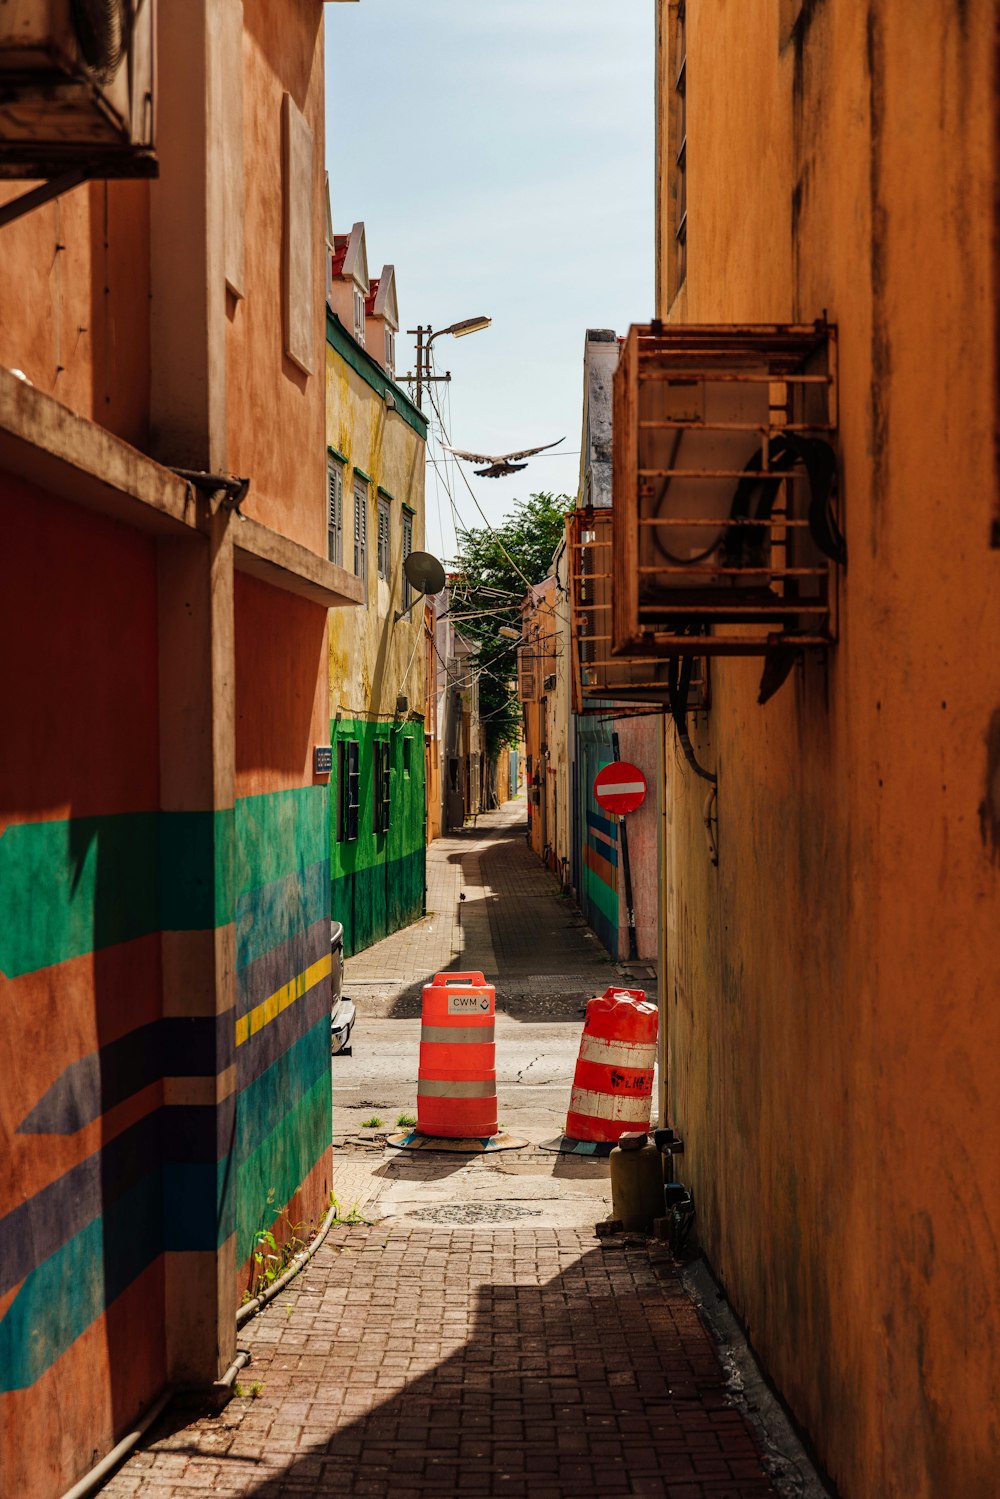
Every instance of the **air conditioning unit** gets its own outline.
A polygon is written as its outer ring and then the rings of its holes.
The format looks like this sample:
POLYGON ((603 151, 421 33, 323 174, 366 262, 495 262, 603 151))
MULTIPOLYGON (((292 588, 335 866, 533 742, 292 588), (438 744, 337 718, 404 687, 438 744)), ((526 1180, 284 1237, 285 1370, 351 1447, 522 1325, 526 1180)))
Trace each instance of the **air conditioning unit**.
POLYGON ((154 126, 155 0, 0 0, 0 178, 48 179, 74 171, 90 177, 155 177, 154 126))

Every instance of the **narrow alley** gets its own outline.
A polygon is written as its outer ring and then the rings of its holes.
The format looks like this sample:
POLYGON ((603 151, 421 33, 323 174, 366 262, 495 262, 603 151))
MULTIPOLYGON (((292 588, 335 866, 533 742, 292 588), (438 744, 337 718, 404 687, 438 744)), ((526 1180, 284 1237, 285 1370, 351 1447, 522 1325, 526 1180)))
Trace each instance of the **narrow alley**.
POLYGON ((682 1268, 664 1245, 634 1236, 596 1237, 595 1224, 610 1214, 609 1164, 537 1148, 562 1130, 585 998, 622 978, 554 881, 525 848, 521 800, 428 851, 428 916, 348 962, 346 987, 360 1009, 351 1054, 334 1058, 334 1185, 342 1215, 302 1274, 240 1332, 239 1347, 251 1354, 232 1401, 215 1417, 173 1408, 106 1488, 109 1499, 190 1499, 220 1493, 270 1499, 309 1494, 395 1499, 509 1495, 535 1499, 628 1495, 691 1499, 742 1499, 779 1492, 821 1493, 800 1476, 792 1489, 773 1488, 761 1455, 761 1433, 750 1426, 682 1277, 682 1268), (414 1106, 421 983, 447 966, 482 969, 497 976, 497 1071, 501 1121, 522 1147, 475 1156, 392 1149, 385 1139, 414 1106))

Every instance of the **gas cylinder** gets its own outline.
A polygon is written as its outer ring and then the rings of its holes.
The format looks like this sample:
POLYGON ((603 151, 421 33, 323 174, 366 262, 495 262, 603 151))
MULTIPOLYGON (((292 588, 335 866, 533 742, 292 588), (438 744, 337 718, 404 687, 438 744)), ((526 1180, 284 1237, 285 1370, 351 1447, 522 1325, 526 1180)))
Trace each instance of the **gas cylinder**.
POLYGON ((665 1206, 663 1174, 660 1152, 645 1132, 630 1132, 622 1135, 610 1155, 613 1217, 621 1222, 626 1231, 651 1233, 653 1219, 664 1216, 665 1206))

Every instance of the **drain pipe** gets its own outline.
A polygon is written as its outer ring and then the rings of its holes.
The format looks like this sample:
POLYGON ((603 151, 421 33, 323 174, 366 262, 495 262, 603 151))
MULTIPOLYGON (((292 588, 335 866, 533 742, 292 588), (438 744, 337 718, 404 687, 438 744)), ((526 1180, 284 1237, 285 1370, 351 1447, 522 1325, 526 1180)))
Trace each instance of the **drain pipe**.
POLYGON ((238 1328, 251 1318, 264 1306, 301 1271, 313 1256, 324 1241, 337 1217, 338 1205, 334 1204, 330 1209, 322 1225, 316 1235, 307 1247, 294 1256, 287 1270, 255 1298, 247 1303, 238 1310, 236 1317, 236 1324, 238 1328))
MULTIPOLYGON (((148 1410, 125 1437, 91 1470, 63 1495, 61 1499, 85 1499, 96 1491, 117 1467, 135 1450, 142 1438, 166 1408, 176 1392, 168 1389, 148 1410)), ((337 1205, 330 1209, 320 1229, 308 1247, 294 1257, 288 1269, 258 1296, 239 1309, 236 1316, 236 1326, 240 1327, 250 1319, 296 1276, 300 1273, 324 1241, 337 1217, 337 1205)), ((239 1350, 234 1361, 222 1376, 210 1388, 209 1393, 228 1399, 238 1373, 252 1361, 248 1350, 239 1350)))
POLYGON ((112 1472, 138 1445, 141 1439, 163 1411, 172 1397, 172 1392, 167 1392, 160 1397, 139 1420, 134 1428, 87 1474, 63 1495, 63 1499, 84 1499, 98 1489, 112 1472))

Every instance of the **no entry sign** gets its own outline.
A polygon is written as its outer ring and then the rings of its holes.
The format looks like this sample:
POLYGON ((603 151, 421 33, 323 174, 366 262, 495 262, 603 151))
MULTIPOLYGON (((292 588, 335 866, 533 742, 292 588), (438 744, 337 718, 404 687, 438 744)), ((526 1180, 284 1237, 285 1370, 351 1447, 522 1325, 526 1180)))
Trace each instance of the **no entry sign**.
POLYGON ((605 766, 595 777, 593 788, 595 799, 604 810, 620 814, 625 814, 635 810, 642 804, 647 792, 647 782, 642 772, 636 765, 623 761, 618 761, 605 766))

